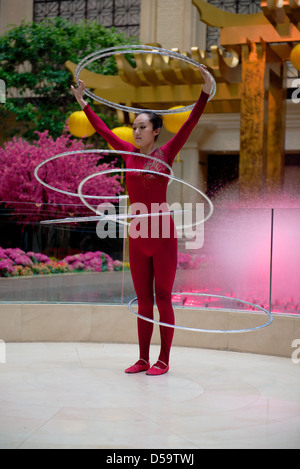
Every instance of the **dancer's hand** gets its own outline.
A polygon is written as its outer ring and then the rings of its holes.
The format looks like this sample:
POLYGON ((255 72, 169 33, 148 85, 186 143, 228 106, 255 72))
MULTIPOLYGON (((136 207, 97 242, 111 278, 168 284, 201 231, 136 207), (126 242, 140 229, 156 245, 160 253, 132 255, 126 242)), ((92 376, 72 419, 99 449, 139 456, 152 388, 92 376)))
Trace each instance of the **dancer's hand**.
POLYGON ((209 95, 211 91, 214 81, 212 76, 211 75, 208 71, 207 67, 205 65, 201 65, 199 68, 200 71, 203 77, 205 82, 202 88, 203 91, 209 95))
POLYGON ((71 86, 71 90, 72 90, 77 101, 81 107, 83 109, 87 104, 87 103, 83 98, 83 94, 85 89, 85 85, 83 81, 79 80, 79 85, 77 89, 76 90, 72 84, 71 86))

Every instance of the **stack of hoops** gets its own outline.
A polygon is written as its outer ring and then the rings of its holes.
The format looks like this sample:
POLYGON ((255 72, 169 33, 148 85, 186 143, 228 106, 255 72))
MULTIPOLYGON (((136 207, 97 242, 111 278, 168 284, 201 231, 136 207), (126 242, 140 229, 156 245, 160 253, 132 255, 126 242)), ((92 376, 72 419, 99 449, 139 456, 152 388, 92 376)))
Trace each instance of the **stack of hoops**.
MULTIPOLYGON (((169 174, 148 170, 120 168, 115 168, 95 173, 86 177, 79 185, 77 193, 65 191, 47 183, 39 177, 39 171, 49 162, 64 157, 83 153, 78 151, 66 152, 50 157, 37 166, 34 173, 38 182, 47 188, 69 196, 79 197, 83 204, 97 214, 91 217, 71 218, 43 221, 42 224, 71 223, 85 221, 90 221, 109 220, 127 226, 131 224, 124 220, 122 216, 114 216, 106 215, 93 207, 86 199, 108 199, 120 200, 128 197, 127 195, 113 196, 109 196, 83 195, 83 186, 90 180, 98 176, 121 172, 144 172, 166 177, 169 179, 169 183, 176 181, 185 185, 193 189, 205 199, 209 206, 209 212, 203 219, 187 226, 182 226, 178 228, 194 227, 201 223, 205 222, 213 215, 213 205, 209 198, 201 191, 187 182, 179 178, 175 177, 171 167, 166 163, 151 156, 138 153, 112 150, 85 150, 84 153, 114 154, 119 153, 128 155, 132 155, 157 161, 168 169, 169 174)), ((75 72, 75 77, 77 84, 79 84, 80 74, 84 68, 93 62, 107 58, 117 54, 156 54, 178 60, 198 68, 202 65, 188 57, 173 51, 156 47, 141 45, 129 45, 113 47, 97 51, 85 57, 77 66, 75 72)), ((244 329, 228 330, 204 329, 187 327, 176 325, 172 325, 158 321, 152 320, 140 315, 134 311, 133 304, 139 299, 135 298, 130 301, 128 305, 130 311, 140 318, 158 325, 197 332, 216 333, 239 333, 255 331, 268 326, 272 323, 273 317, 271 313, 262 307, 242 300, 230 297, 210 294, 177 292, 172 295, 187 296, 207 296, 231 300, 241 303, 263 312, 268 316, 268 320, 265 324, 255 327, 244 329)), ((86 89, 85 94, 94 100, 100 103, 120 111, 138 113, 146 110, 122 105, 104 99, 96 95, 91 90, 86 89)), ((163 115, 186 112, 190 111, 194 108, 195 104, 170 110, 153 110, 156 114, 163 115)), ((208 101, 214 98, 216 91, 216 83, 211 74, 213 84, 208 101)), ((130 219, 130 214, 125 216, 130 219)))

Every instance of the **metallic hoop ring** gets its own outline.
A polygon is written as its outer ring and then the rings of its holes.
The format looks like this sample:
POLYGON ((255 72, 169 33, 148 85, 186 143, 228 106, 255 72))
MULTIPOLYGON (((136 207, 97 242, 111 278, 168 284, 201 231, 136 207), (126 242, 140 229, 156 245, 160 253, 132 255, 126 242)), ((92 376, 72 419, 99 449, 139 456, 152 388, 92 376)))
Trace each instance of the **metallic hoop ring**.
POLYGON ((223 296, 219 295, 207 294, 188 292, 173 292, 172 295, 177 295, 181 296, 185 295, 202 296, 208 296, 216 298, 227 299, 232 300, 246 304, 258 309, 265 313, 269 318, 268 322, 260 326, 245 329, 229 330, 213 330, 196 328, 181 326, 173 325, 166 323, 147 318, 139 314, 132 309, 132 304, 138 300, 137 296, 128 303, 128 307, 131 313, 132 313, 139 318, 151 323, 161 326, 163 326, 175 329, 197 332, 212 333, 224 334, 243 333, 256 331, 266 327, 270 325, 273 321, 273 317, 271 313, 265 309, 260 306, 232 297, 223 296))
MULTIPOLYGON (((97 51, 87 56, 80 61, 75 70, 74 74, 77 84, 79 84, 79 77, 82 70, 88 65, 96 60, 102 59, 117 54, 139 53, 146 54, 154 54, 168 57, 182 61, 198 68, 203 65, 192 59, 177 52, 152 46, 140 45, 130 45, 126 46, 117 46, 97 51)), ((106 100, 96 95, 89 90, 85 90, 85 94, 96 101, 103 104, 118 110, 129 112, 137 113, 145 111, 145 109, 126 106, 106 100)), ((194 108, 195 104, 194 104, 173 110, 152 110, 157 114, 164 115, 180 113, 190 111, 194 108)), ((213 98, 216 92, 216 81, 210 72, 208 72, 213 80, 212 88, 208 100, 209 101, 213 98)))
MULTIPOLYGON (((106 174, 114 173, 122 171, 123 172, 127 172, 148 173, 169 178, 171 180, 173 180, 183 184, 191 188, 197 192, 208 202, 210 209, 208 215, 204 219, 189 225, 183 225, 176 228, 178 229, 187 228, 191 228, 206 222, 213 214, 214 207, 210 199, 204 193, 194 186, 187 182, 170 174, 162 173, 150 170, 130 168, 118 169, 120 168, 111 168, 113 169, 106 170, 90 175, 83 179, 79 185, 78 190, 78 195, 83 204, 91 210, 98 214, 100 213, 102 216, 102 212, 101 212, 90 205, 85 199, 85 197, 82 193, 83 186, 87 182, 92 178, 106 174)), ((128 226, 131 224, 115 218, 113 220, 120 224, 128 226)), ((109 220, 109 215, 106 216, 103 214, 109 220)))
MULTIPOLYGON (((78 193, 74 193, 60 189, 54 187, 48 184, 41 179, 38 174, 39 170, 45 165, 50 162, 65 156, 73 155, 77 154, 85 154, 89 153, 91 154, 100 153, 100 154, 104 153, 115 154, 117 153, 125 155, 131 155, 149 159, 160 163, 168 169, 173 176, 174 173, 172 168, 165 162, 157 158, 139 153, 123 151, 100 149, 94 149, 96 150, 91 150, 75 151, 65 152, 51 157, 45 160, 36 167, 34 171, 34 175, 38 182, 47 188, 63 194, 70 196, 79 197, 78 193)), ((124 199, 129 197, 127 195, 115 196, 100 196, 86 195, 83 197, 90 199, 100 199, 111 200, 124 199)), ((121 170, 124 171, 124 169, 121 170)))
MULTIPOLYGON (((113 221, 117 223, 119 219, 127 218, 150 217, 156 215, 160 216, 169 213, 149 213, 151 214, 133 215, 124 214, 120 215, 107 215, 84 217, 76 217, 60 219, 56 219, 41 221, 40 224, 60 224, 69 223, 90 222, 97 221, 97 222, 105 220, 113 221)), ((186 211, 184 209, 179 211, 172 211, 172 213, 182 213, 186 211)), ((99 213, 101 212, 98 210, 96 211, 99 213)))

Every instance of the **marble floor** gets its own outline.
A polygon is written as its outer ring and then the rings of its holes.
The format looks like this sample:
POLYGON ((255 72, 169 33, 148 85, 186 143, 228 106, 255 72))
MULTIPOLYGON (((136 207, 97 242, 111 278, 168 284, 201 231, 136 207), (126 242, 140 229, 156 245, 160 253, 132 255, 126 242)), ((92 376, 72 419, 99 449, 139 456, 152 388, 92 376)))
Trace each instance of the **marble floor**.
MULTIPOLYGON (((144 374, 127 375, 122 371, 136 359, 137 347, 133 345, 79 343, 6 343, 6 364, 0 364, 0 449, 74 448, 143 449, 260 448, 300 448, 300 365, 294 364, 291 359, 260 355, 187 348, 173 348, 170 373, 160 377, 151 377, 144 374)), ((152 361, 156 359, 159 347, 153 346, 151 350, 152 361)))

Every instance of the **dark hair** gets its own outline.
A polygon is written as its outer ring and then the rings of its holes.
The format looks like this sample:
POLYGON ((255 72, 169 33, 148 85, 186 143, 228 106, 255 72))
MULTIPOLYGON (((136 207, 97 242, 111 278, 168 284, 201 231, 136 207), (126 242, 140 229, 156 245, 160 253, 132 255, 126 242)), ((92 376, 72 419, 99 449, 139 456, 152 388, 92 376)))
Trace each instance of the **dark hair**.
MULTIPOLYGON (((142 114, 144 114, 148 115, 149 119, 153 126, 153 130, 161 129, 163 126, 163 121, 161 117, 157 114, 151 111, 146 110, 137 114, 137 117, 142 114)), ((158 134, 155 138, 155 142, 157 140, 158 136, 158 134)))

